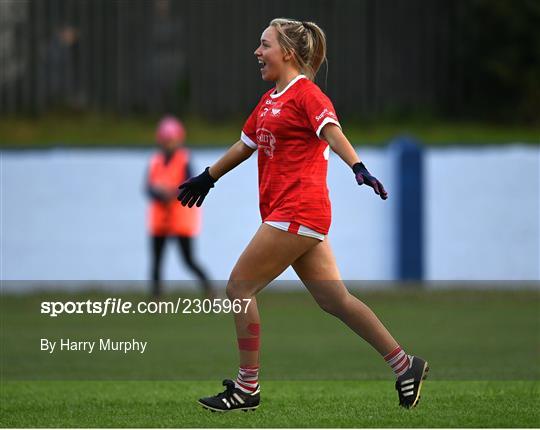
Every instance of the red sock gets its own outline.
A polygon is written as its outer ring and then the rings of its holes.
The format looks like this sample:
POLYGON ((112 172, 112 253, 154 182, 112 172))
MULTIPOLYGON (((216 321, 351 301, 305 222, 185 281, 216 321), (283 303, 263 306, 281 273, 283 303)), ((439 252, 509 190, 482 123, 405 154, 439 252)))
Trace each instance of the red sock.
POLYGON ((384 356, 385 361, 389 364, 397 377, 401 376, 403 374, 407 371, 410 366, 410 361, 409 357, 403 350, 399 345, 392 351, 384 356))
POLYGON ((241 366, 239 370, 237 378, 235 382, 235 386, 241 390, 246 393, 252 393, 256 391, 258 387, 258 380, 259 366, 241 366))

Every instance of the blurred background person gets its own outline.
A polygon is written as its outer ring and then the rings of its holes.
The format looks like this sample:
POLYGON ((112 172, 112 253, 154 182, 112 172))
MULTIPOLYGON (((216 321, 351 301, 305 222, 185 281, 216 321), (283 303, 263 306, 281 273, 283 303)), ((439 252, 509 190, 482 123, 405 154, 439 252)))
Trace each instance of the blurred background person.
POLYGON ((172 116, 166 116, 159 122, 156 132, 156 139, 159 149, 151 158, 146 185, 146 191, 150 201, 148 221, 148 226, 151 238, 151 276, 152 282, 151 293, 153 297, 158 298, 162 295, 161 277, 161 270, 164 248, 168 238, 172 238, 177 244, 186 265, 199 279, 205 295, 210 298, 214 296, 213 290, 206 273, 194 258, 193 253, 193 246, 194 238, 200 233, 202 221, 200 208, 187 208, 177 203, 176 198, 178 193, 177 186, 191 176, 189 160, 190 152, 183 146, 186 134, 183 124, 176 118, 172 116))
MULTIPOLYGON (((157 112, 173 112, 181 113, 185 111, 187 104, 184 97, 186 92, 186 68, 185 57, 186 43, 185 26, 181 15, 173 13, 173 6, 170 0, 155 0, 148 21, 149 30, 148 45, 148 52, 145 56, 145 82, 152 90, 148 95, 148 102, 151 109, 157 112)), ((181 10, 183 5, 177 2, 175 6, 181 10)))
POLYGON ((61 107, 75 110, 79 110, 86 106, 86 97, 84 93, 81 70, 80 31, 77 26, 69 22, 65 22, 55 28, 51 37, 47 44, 43 53, 43 63, 45 67, 42 70, 45 75, 43 77, 48 83, 47 87, 48 97, 52 105, 57 108, 61 107))

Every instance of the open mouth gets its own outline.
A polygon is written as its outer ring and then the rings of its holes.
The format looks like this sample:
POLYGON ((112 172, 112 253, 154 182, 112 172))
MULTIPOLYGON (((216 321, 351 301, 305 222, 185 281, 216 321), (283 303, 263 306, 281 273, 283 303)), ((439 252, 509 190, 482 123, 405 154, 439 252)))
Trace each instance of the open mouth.
POLYGON ((258 61, 259 67, 261 70, 265 68, 264 67, 266 66, 266 64, 263 60, 259 58, 258 61))

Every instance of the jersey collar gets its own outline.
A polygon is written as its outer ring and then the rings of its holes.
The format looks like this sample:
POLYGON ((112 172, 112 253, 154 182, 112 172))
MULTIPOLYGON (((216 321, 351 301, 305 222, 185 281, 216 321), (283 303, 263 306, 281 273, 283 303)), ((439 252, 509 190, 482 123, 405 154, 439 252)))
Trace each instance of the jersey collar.
POLYGON ((277 93, 271 93, 270 96, 272 98, 277 98, 284 94, 288 89, 298 81, 301 79, 306 78, 306 76, 302 74, 301 74, 297 76, 292 80, 289 83, 281 92, 277 93))

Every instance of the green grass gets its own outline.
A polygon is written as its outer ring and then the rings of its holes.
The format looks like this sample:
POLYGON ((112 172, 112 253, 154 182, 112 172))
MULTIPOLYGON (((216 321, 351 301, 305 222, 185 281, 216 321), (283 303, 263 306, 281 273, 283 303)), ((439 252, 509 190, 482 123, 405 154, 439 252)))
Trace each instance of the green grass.
MULTIPOLYGON (((65 315, 53 318, 40 314, 40 302, 46 300, 70 300, 105 299, 104 293, 3 295, 1 305, 1 426, 9 427, 540 427, 538 402, 540 398, 540 297, 539 291, 419 291, 356 292, 380 317, 407 351, 423 356, 430 361, 431 369, 419 408, 411 412, 398 409, 390 371, 373 350, 340 322, 319 310, 307 293, 274 293, 280 286, 275 284, 259 298, 262 321, 262 367, 263 407, 255 413, 218 415, 200 409, 194 402, 198 397, 219 392, 221 379, 234 376, 237 361, 232 319, 229 315, 132 315, 102 318, 96 315, 65 315), (147 340, 149 344, 146 354, 67 352, 50 354, 39 351, 39 339, 44 336, 50 339, 66 337, 81 340, 103 338, 147 340)), ((143 296, 121 295, 125 300, 140 301, 143 296)))
MULTIPOLYGON (((155 128, 159 118, 144 116, 137 117, 96 114, 49 114, 36 118, 30 118, 19 116, 6 117, 0 118, 0 145, 5 147, 22 148, 35 148, 55 146, 75 146, 96 147, 119 146, 150 146, 154 145, 155 128)), ((239 139, 242 121, 222 122, 209 123, 196 118, 185 118, 184 122, 187 130, 187 143, 196 146, 230 145, 239 139)))
MULTIPOLYGON (((33 148, 55 146, 152 146, 154 137, 154 129, 158 119, 146 116, 137 117, 106 114, 74 113, 51 113, 35 118, 19 116, 5 116, 0 119, 0 147, 33 148)), ((422 120, 360 122, 352 119, 344 119, 342 124, 345 132, 353 144, 374 146, 383 145, 396 136, 406 134, 414 136, 424 143, 429 145, 468 144, 496 144, 518 142, 540 144, 540 125, 508 125, 492 123, 470 122, 456 122, 432 119, 422 120)), ((184 118, 188 134, 188 144, 194 146, 229 145, 237 141, 245 118, 238 118, 234 120, 209 122, 195 117, 184 118)))
POLYGON ((261 408, 254 412, 245 413, 238 411, 227 414, 210 413, 194 403, 197 398, 218 391, 217 382, 148 382, 75 381, 61 382, 10 382, 3 385, 0 425, 4 427, 226 427, 353 427, 538 427, 540 420, 538 404, 540 397, 539 383, 529 381, 441 381, 431 382, 425 383, 420 404, 415 410, 403 410, 396 405, 397 399, 390 382, 372 381, 307 381, 285 382, 266 381, 263 387, 261 408))

